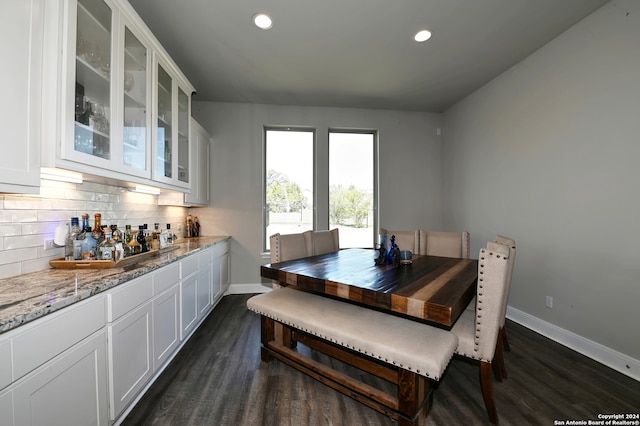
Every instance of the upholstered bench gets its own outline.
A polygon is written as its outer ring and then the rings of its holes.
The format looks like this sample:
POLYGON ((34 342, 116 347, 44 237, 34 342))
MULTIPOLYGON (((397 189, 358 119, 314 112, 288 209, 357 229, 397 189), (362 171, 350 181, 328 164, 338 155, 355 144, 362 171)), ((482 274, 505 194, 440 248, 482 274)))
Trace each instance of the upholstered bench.
POLYGON ((457 337, 450 332, 421 323, 337 300, 285 287, 249 298, 247 308, 261 315, 262 360, 268 362, 274 357, 331 387, 392 418, 400 425, 417 425, 427 413, 432 399, 429 380, 438 381, 445 370, 457 346, 457 337), (309 358, 292 348, 291 341, 296 341, 330 356, 397 385, 397 393, 390 394, 309 358), (275 322, 282 324, 285 331, 282 337, 276 338, 274 331, 275 322))

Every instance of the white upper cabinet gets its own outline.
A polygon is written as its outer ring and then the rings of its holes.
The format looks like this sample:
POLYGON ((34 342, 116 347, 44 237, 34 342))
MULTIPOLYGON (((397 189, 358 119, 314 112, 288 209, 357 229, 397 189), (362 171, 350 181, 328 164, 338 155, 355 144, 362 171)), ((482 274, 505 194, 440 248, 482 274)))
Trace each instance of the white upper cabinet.
POLYGON ((189 114, 192 87, 146 26, 125 0, 48 0, 47 31, 60 37, 51 37, 49 48, 61 53, 60 57, 53 56, 48 58, 58 77, 45 80, 57 88, 46 91, 43 108, 57 107, 61 112, 58 122, 48 123, 51 137, 43 142, 47 147, 43 160, 46 164, 113 179, 153 185, 170 189, 189 190, 189 158, 183 161, 181 153, 189 150, 188 123, 184 135, 181 114, 189 114), (156 142, 162 136, 163 146, 159 149, 156 142), (57 105, 54 97, 59 90, 61 94, 57 105), (62 47, 56 50, 56 43, 62 47))
POLYGON ((189 125, 191 92, 182 85, 175 76, 170 73, 170 66, 159 60, 154 67, 157 73, 155 98, 157 102, 156 108, 153 144, 155 164, 153 171, 153 180, 186 188, 190 188, 190 169, 189 164, 190 138, 189 125))
POLYGON ((35 193, 39 192, 40 178, 40 124, 41 112, 40 107, 42 70, 44 0, 1 0, 0 5, 0 51, 2 55, 2 77, 0 81, 0 89, 3 99, 0 103, 0 126, 3 132, 3 151, 0 157, 0 192, 35 193))

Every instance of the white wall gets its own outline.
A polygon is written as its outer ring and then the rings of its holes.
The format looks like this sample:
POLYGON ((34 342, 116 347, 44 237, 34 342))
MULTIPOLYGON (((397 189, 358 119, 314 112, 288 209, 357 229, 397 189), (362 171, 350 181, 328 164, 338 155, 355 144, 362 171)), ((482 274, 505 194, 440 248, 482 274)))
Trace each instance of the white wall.
MULTIPOLYGON (((427 227, 440 228, 442 221, 440 203, 441 193, 440 137, 436 134, 441 122, 441 114, 336 108, 283 106, 248 104, 193 102, 192 115, 212 135, 213 143, 211 165, 211 208, 192 209, 191 213, 199 216, 206 236, 222 232, 233 236, 231 278, 232 284, 260 284, 259 268, 265 261, 262 257, 262 225, 263 127, 271 125, 300 126, 315 128, 317 140, 316 153, 325 163, 328 155, 328 128, 376 129, 379 133, 380 183, 380 225, 389 229, 427 227)), ((327 171, 320 169, 316 186, 320 197, 327 196, 327 171)), ((327 212, 318 210, 317 228, 327 228, 327 212)))
POLYGON ((518 248, 510 301, 513 308, 638 360, 640 356, 640 159, 640 1, 616 1, 607 4, 516 66, 447 111, 443 116, 443 203, 446 227, 471 231, 473 254, 497 233, 515 237, 518 248), (553 310, 545 307, 545 296, 554 297, 553 310))

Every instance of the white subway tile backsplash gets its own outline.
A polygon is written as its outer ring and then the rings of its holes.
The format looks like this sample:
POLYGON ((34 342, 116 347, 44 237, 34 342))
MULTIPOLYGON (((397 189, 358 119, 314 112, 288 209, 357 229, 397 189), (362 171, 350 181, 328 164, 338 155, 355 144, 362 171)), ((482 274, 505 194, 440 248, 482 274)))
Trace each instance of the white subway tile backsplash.
POLYGON ((6 278, 18 275, 22 274, 21 273, 21 265, 20 261, 15 263, 4 265, 0 265, 0 278, 6 278))
POLYGON ((52 209, 52 199, 49 199, 31 196, 27 197, 23 196, 7 195, 5 198, 5 208, 8 209, 18 210, 39 209, 52 209))
POLYGON ((14 210, 4 209, 0 211, 0 223, 12 223, 33 222, 37 221, 38 210, 14 210))
POLYGON ((188 210, 182 207, 164 206, 157 206, 157 196, 133 193, 121 187, 89 182, 78 184, 41 180, 40 195, 30 195, 0 194, 0 278, 8 277, 49 268, 49 259, 64 257, 64 249, 60 248, 44 251, 43 244, 45 239, 52 239, 57 225, 69 223, 72 216, 81 217, 82 213, 88 213, 90 217, 90 225, 94 226, 94 213, 101 213, 103 226, 115 224, 124 230, 126 224, 130 224, 135 229, 146 222, 151 230, 155 222, 160 223, 163 228, 170 222, 173 231, 178 234, 188 210))
POLYGON ((23 261, 37 258, 38 254, 37 248, 33 247, 28 248, 24 248, 12 250, 10 249, 6 249, 0 252, 0 265, 4 265, 23 261))
POLYGON ((12 236, 21 235, 23 231, 22 225, 18 224, 0 224, 0 237, 12 236))
POLYGON ((44 236, 39 234, 40 235, 26 235, 9 237, 5 237, 4 240, 5 252, 10 251, 14 249, 18 249, 32 247, 36 247, 43 246, 44 236))

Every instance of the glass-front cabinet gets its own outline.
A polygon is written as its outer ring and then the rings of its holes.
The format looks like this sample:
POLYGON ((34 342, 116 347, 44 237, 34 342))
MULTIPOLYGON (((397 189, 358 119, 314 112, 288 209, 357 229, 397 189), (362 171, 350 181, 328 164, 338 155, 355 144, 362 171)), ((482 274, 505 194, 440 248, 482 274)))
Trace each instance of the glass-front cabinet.
POLYGON ((77 22, 76 39, 74 109, 73 146, 72 152, 67 153, 70 159, 90 159, 105 167, 111 162, 113 151, 111 134, 112 108, 111 96, 113 89, 111 68, 113 52, 112 45, 113 10, 111 6, 102 0, 78 0, 76 21, 77 22))
MULTIPOLYGON (((189 189, 189 123, 191 94, 194 89, 126 0, 51 0, 56 4, 61 4, 60 16, 55 24, 62 35, 63 47, 53 50, 52 42, 47 46, 53 51, 63 52, 57 66, 63 92, 61 126, 54 123, 55 117, 50 117, 49 128, 60 128, 57 138, 53 165, 99 176, 138 183, 144 183, 170 189, 189 189)), ((56 90, 49 89, 51 100, 56 90)), ((45 99, 42 105, 53 104, 45 99)))
POLYGON ((147 176, 150 167, 149 162, 149 140, 150 134, 149 130, 150 116, 148 106, 149 99, 148 86, 149 64, 150 60, 147 47, 133 33, 125 24, 124 37, 123 99, 124 103, 123 118, 123 165, 134 169, 147 176))
POLYGON ((168 67, 164 63, 157 62, 156 113, 155 141, 154 146, 155 152, 154 156, 155 160, 153 179, 159 181, 169 183, 189 189, 189 160, 190 138, 189 133, 190 97, 181 86, 174 75, 170 74, 168 67))

